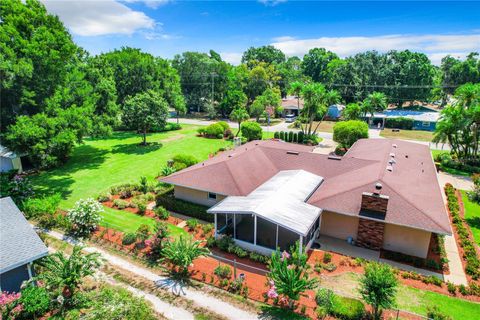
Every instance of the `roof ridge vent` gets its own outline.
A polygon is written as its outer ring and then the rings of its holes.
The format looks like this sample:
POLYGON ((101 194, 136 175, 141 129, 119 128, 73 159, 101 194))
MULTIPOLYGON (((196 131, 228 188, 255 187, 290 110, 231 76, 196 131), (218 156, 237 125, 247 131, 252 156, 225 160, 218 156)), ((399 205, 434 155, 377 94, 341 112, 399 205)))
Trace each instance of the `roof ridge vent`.
POLYGON ((299 155, 299 152, 297 151, 288 151, 285 153, 292 155, 299 155))
POLYGON ((341 160, 342 158, 343 157, 333 154, 329 155, 328 154, 328 159, 335 160, 341 160))
POLYGON ((386 169, 387 171, 392 172, 393 172, 393 166, 389 165, 386 167, 386 169))

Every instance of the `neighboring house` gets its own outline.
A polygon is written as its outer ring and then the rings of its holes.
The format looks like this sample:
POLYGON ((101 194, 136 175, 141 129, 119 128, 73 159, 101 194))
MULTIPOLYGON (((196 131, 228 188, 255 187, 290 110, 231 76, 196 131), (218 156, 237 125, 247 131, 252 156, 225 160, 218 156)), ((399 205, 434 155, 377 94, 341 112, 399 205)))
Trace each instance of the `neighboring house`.
POLYGON ((345 107, 344 105, 336 104, 329 106, 329 109, 328 107, 326 118, 334 120, 338 120, 340 118, 345 107))
POLYGON ((22 173, 23 170, 22 165, 21 157, 16 154, 5 147, 0 145, 0 172, 7 172, 13 170, 17 170, 18 173, 22 173))
POLYGON ((282 102, 281 105, 283 109, 283 116, 287 115, 288 114, 292 114, 296 116, 298 116, 300 111, 302 110, 304 106, 304 102, 302 98, 298 101, 297 97, 293 96, 287 96, 286 98, 282 98, 282 102))
POLYGON ((47 255, 48 249, 23 215, 10 197, 0 199, 0 291, 18 292, 23 281, 29 280, 33 275, 32 262, 47 255))
POLYGON ((385 121, 388 119, 404 117, 402 118, 408 118, 413 120, 413 130, 434 131, 437 123, 440 117, 440 113, 436 112, 409 111, 404 110, 387 110, 382 113, 374 113, 373 117, 368 115, 369 125, 383 129, 385 125, 385 121))
POLYGON ((241 247, 268 254, 276 248, 287 249, 297 241, 309 248, 318 235, 353 241, 358 246, 376 250, 385 249, 426 259, 433 234, 451 234, 449 219, 442 198, 435 167, 428 147, 419 144, 387 139, 363 139, 356 142, 343 157, 334 157, 313 152, 312 147, 272 140, 254 141, 166 177, 161 180, 174 185, 174 193, 177 198, 211 207, 208 212, 215 215, 215 235, 230 234, 241 247))

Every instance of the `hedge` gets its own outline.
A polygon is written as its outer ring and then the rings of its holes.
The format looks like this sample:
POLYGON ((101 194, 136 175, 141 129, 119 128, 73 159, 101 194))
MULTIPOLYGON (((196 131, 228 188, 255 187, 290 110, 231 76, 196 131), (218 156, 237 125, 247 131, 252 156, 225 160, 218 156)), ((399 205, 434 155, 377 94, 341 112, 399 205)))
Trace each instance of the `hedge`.
POLYGON ((188 216, 203 220, 209 222, 213 222, 215 216, 206 212, 209 207, 197 204, 196 204, 179 199, 176 199, 173 194, 173 188, 162 194, 158 194, 156 200, 156 205, 161 206, 171 211, 188 216))
POLYGON ((399 117, 397 118, 386 118, 385 123, 385 127, 388 128, 393 128, 400 129, 411 130, 413 129, 414 121, 415 120, 403 117, 399 117))

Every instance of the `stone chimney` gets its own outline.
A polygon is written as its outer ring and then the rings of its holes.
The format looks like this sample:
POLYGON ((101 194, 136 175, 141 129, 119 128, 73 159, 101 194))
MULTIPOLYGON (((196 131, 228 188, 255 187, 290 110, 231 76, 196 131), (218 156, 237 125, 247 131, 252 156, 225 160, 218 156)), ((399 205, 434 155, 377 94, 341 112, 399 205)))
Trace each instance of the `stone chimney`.
POLYGON ((388 196, 380 194, 382 186, 379 182, 375 186, 375 192, 362 192, 362 198, 360 214, 361 215, 384 220, 387 213, 387 210, 389 198, 388 196))

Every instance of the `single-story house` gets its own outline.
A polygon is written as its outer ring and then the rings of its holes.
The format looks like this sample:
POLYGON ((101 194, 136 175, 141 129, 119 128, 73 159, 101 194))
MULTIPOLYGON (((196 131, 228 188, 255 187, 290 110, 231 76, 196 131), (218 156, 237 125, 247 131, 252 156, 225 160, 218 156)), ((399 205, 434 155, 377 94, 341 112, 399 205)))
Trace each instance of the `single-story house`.
POLYGON ((30 279, 34 276, 34 271, 32 268, 32 263, 48 254, 48 249, 23 215, 10 197, 0 198, 0 290, 10 292, 18 292, 23 282, 30 279))
POLYGON ((283 109, 283 116, 287 115, 288 114, 292 114, 296 116, 298 116, 300 111, 303 109, 304 105, 304 101, 301 97, 299 100, 296 96, 288 96, 284 98, 282 98, 282 100, 281 105, 283 109))
POLYGON ((327 111, 326 118, 330 119, 337 120, 341 117, 342 113, 345 108, 345 105, 338 104, 334 104, 334 105, 329 106, 327 111))
POLYGON ((0 146, 0 172, 7 172, 12 170, 16 170, 18 173, 22 173, 23 170, 21 157, 7 148, 1 145, 0 146))
POLYGON ((450 222, 443 201, 435 167, 428 146, 399 140, 379 139, 363 139, 356 142, 343 157, 332 156, 314 153, 312 147, 272 140, 253 141, 198 164, 175 173, 160 180, 174 185, 174 194, 176 198, 209 206, 208 212, 215 215, 215 235, 230 234, 238 245, 267 255, 277 248, 287 249, 298 240, 308 249, 319 235, 345 240, 358 246, 375 250, 388 250, 426 259, 433 234, 451 234, 450 222))
POLYGON ((376 127, 383 129, 385 126, 385 122, 387 119, 398 118, 407 118, 413 120, 413 130, 434 131, 437 123, 440 117, 440 113, 432 111, 432 112, 413 111, 399 110, 387 110, 382 113, 374 113, 372 118, 369 114, 367 117, 370 125, 376 127))

